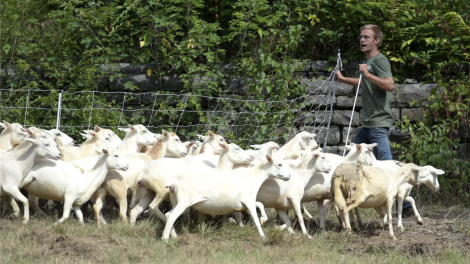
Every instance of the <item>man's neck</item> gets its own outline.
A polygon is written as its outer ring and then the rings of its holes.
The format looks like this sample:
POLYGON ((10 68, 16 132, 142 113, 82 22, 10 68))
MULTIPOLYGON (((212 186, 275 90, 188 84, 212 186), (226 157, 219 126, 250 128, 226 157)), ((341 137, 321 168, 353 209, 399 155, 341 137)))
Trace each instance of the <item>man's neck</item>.
POLYGON ((368 60, 378 54, 379 54, 379 53, 378 49, 374 49, 374 50, 369 51, 371 52, 366 53, 366 56, 368 60))

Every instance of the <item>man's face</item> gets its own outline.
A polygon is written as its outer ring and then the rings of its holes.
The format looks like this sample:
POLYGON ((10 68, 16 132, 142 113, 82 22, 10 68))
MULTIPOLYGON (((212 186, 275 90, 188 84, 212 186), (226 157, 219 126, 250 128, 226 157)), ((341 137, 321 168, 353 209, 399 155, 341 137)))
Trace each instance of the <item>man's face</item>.
POLYGON ((368 53, 373 50, 377 48, 376 44, 377 46, 379 42, 381 40, 376 38, 375 39, 373 30, 369 29, 365 29, 361 31, 361 36, 360 34, 359 39, 361 50, 364 53, 368 53))

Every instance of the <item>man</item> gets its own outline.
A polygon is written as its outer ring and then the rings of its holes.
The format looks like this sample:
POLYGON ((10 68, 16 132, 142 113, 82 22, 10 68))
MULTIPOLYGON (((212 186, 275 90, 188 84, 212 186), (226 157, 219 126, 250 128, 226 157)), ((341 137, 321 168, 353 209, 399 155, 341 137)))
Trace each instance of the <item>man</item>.
MULTIPOLYGON (((392 110, 390 104, 393 95, 394 87, 394 81, 392 76, 390 62, 378 49, 382 39, 382 31, 377 25, 366 25, 361 28, 359 39, 361 51, 367 56, 367 63, 359 65, 359 69, 362 74, 362 79, 360 87, 362 90, 362 103, 363 107, 362 114, 362 126, 358 131, 352 142, 357 144, 362 143, 379 143, 374 150, 374 154, 378 160, 392 160, 390 144, 388 136, 388 132, 393 123, 392 110)), ((349 84, 357 87, 360 79, 345 77, 338 70, 336 76, 338 81, 349 84)), ((412 211, 411 204, 405 201, 403 204, 403 213, 405 216, 408 208, 412 211)))

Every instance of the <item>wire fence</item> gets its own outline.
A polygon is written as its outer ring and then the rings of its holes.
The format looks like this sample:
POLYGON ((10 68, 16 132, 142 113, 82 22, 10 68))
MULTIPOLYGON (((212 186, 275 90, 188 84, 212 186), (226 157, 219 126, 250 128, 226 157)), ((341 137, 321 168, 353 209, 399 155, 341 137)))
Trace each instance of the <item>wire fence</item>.
POLYGON ((210 130, 224 136, 232 142, 244 146, 272 141, 283 144, 299 131, 307 131, 320 134, 326 144, 336 85, 334 74, 338 67, 339 63, 322 85, 304 96, 278 101, 270 99, 258 100, 236 96, 217 97, 189 94, 180 94, 156 92, 126 92, 80 91, 74 92, 50 90, 18 90, 0 89, 0 120, 19 123, 26 127, 34 126, 47 129, 57 128, 78 139, 80 131, 91 128, 95 125, 115 130, 117 134, 122 132, 117 129, 128 124, 144 124, 153 132, 160 133, 162 129, 175 132, 184 140, 196 139, 196 134, 202 134, 210 130))

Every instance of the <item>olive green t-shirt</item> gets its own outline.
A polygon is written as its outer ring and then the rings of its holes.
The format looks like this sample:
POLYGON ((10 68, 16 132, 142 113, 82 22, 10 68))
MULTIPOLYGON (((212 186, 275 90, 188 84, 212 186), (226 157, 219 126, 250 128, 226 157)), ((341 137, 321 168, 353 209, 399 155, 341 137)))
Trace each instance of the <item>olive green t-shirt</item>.
MULTIPOLYGON (((383 90, 378 87, 367 78, 363 77, 361 82, 362 96, 362 103, 363 107, 362 114, 362 126, 371 128, 384 127, 392 128, 393 122, 392 110, 390 104, 393 95, 392 92, 388 92, 383 90)), ((367 61, 368 71, 374 75, 383 79, 383 78, 392 77, 390 62, 381 52, 367 61)))

